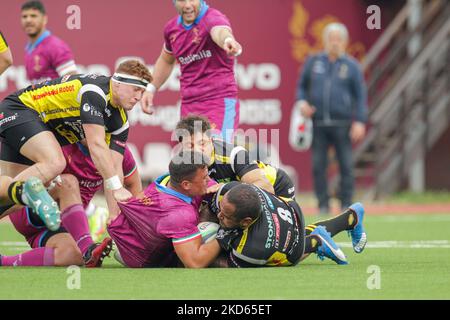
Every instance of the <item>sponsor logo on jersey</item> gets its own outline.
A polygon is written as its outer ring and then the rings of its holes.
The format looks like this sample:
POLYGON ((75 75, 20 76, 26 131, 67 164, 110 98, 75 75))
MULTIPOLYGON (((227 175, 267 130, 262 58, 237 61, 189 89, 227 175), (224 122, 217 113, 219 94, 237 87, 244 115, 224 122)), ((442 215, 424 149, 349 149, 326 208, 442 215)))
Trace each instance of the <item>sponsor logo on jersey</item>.
POLYGON ((191 54, 184 57, 179 57, 178 61, 179 59, 180 64, 185 65, 189 64, 193 62, 202 60, 207 59, 212 57, 212 52, 209 50, 201 50, 201 51, 195 54, 191 54))
POLYGON ((4 118, 4 116, 2 113, 3 117, 0 121, 0 126, 1 126, 9 122, 14 121, 17 119, 18 115, 16 112, 14 115, 4 118))
POLYGON ((88 112, 91 110, 91 106, 87 103, 86 102, 83 106, 83 111, 88 112))

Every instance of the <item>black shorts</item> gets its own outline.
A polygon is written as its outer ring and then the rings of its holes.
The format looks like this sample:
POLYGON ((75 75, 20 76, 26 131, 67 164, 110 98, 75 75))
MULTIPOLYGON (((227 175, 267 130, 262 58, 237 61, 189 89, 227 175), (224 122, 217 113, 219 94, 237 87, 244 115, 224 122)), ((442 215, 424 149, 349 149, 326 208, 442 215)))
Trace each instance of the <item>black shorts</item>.
POLYGON ((293 253, 289 260, 294 265, 299 264, 300 260, 304 253, 305 245, 305 223, 304 216, 300 207, 296 201, 291 201, 287 204, 294 210, 295 214, 295 218, 299 233, 299 240, 297 244, 296 243, 296 248, 295 253, 293 253))
POLYGON ((279 168, 277 170, 277 176, 274 185, 275 195, 287 198, 294 199, 295 201, 295 188, 293 182, 285 171, 279 168))
POLYGON ((0 136, 2 143, 0 154, 0 160, 27 165, 31 165, 34 163, 29 159, 20 154, 20 150, 27 141, 32 137, 41 132, 50 130, 41 120, 38 113, 22 104, 16 97, 9 97, 0 103, 0 136))

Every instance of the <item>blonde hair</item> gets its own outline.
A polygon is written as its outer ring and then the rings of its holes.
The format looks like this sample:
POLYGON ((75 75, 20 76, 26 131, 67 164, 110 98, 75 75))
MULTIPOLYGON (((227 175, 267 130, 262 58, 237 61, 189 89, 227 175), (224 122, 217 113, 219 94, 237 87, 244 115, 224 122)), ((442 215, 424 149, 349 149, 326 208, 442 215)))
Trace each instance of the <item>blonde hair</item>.
POLYGON ((137 60, 126 60, 119 65, 116 71, 116 73, 121 73, 131 75, 140 78, 144 79, 150 83, 154 80, 149 70, 144 64, 137 60))

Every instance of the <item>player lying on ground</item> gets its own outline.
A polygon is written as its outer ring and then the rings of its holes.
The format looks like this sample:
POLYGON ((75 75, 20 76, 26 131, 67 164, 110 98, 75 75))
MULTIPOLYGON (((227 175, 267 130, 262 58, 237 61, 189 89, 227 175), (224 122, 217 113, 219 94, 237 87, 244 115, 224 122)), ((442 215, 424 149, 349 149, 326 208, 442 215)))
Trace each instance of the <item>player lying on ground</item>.
MULTIPOLYGON (((56 266, 79 265, 84 264, 89 267, 100 267, 104 256, 108 255, 111 248, 111 239, 105 239, 99 246, 93 243, 96 239, 92 239, 89 235, 89 229, 84 209, 103 184, 103 180, 97 171, 87 149, 80 142, 69 146, 62 147, 67 163, 61 182, 57 183, 57 187, 52 191, 52 195, 59 199, 62 210, 63 227, 55 231, 51 231, 45 228, 32 210, 25 209, 12 213, 10 217, 17 231, 22 234, 33 249, 23 254, 11 257, 2 257, 3 265, 32 266, 56 266)), ((133 156, 126 146, 123 161, 123 169, 125 173, 124 186, 135 196, 142 190, 142 186, 133 156)))
POLYGON ((182 265, 189 268, 207 267, 219 254, 220 248, 217 241, 202 245, 200 232, 197 227, 199 220, 198 210, 204 196, 207 192, 208 184, 215 184, 209 179, 207 167, 209 160, 200 153, 189 151, 182 151, 171 160, 169 167, 169 175, 161 176, 148 186, 140 196, 125 203, 117 203, 121 211, 115 211, 110 199, 108 199, 111 221, 108 227, 108 232, 114 241, 125 265, 132 268, 153 267, 176 267, 182 265))
POLYGON ((352 205, 348 210, 335 218, 308 226, 305 233, 303 216, 300 208, 296 202, 291 199, 284 199, 273 195, 253 185, 231 182, 221 187, 210 203, 211 211, 217 214, 221 227, 218 232, 216 240, 227 254, 226 262, 222 261, 219 265, 231 267, 286 266, 294 265, 312 253, 316 253, 320 259, 327 257, 339 264, 347 264, 346 258, 342 251, 334 242, 331 237, 340 232, 348 230, 352 238, 354 250, 359 253, 363 250, 367 240, 363 225, 364 208, 358 203, 352 205))
POLYGON ((61 217, 63 225, 56 230, 52 231, 46 228, 33 212, 27 208, 23 208, 10 214, 10 218, 15 227, 26 239, 32 250, 13 256, 0 256, 0 266, 57 266, 84 265, 87 267, 100 267, 104 257, 108 255, 112 248, 112 242, 110 238, 106 238, 101 244, 94 243, 90 235, 87 217, 82 204, 78 181, 73 175, 63 174, 59 177, 61 179, 51 191, 51 194, 54 198, 59 200, 59 204, 62 211, 61 217))
POLYGON ((249 153, 245 148, 228 143, 217 137, 211 137, 214 132, 211 128, 210 122, 206 118, 199 116, 189 116, 180 120, 176 127, 176 136, 181 143, 183 148, 188 149, 192 149, 203 153, 212 160, 208 167, 210 177, 219 183, 223 183, 233 181, 242 181, 242 182, 256 185, 270 192, 280 196, 291 198, 295 198, 295 189, 292 181, 286 173, 282 169, 276 168, 259 161, 251 161, 249 153))

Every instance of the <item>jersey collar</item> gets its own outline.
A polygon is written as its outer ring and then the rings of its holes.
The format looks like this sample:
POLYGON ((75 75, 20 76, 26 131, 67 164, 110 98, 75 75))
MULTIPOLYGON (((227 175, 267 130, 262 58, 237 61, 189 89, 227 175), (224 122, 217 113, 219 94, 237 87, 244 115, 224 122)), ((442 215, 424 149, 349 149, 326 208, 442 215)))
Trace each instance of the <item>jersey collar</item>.
POLYGON ((193 203, 192 202, 192 198, 185 195, 167 187, 162 184, 163 180, 165 180, 169 175, 170 174, 166 174, 159 177, 155 180, 155 184, 158 190, 167 194, 174 196, 179 199, 189 204, 193 203))
POLYGON ((25 49, 29 54, 45 39, 51 35, 51 33, 48 29, 41 34, 41 35, 34 43, 28 42, 25 48, 25 49))
POLYGON ((198 25, 201 20, 207 12, 209 8, 209 6, 205 3, 203 3, 199 14, 192 24, 188 25, 187 25, 184 23, 181 15, 179 15, 177 22, 177 23, 182 25, 185 30, 190 30, 196 25, 198 25))

